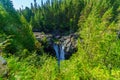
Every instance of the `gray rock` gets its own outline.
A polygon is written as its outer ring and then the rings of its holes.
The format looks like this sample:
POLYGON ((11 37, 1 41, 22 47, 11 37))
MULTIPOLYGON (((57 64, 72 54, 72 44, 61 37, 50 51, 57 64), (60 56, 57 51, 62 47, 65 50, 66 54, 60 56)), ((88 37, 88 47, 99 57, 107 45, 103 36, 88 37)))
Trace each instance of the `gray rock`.
POLYGON ((0 55, 0 63, 1 61, 2 65, 6 65, 7 64, 6 60, 2 57, 0 55))
POLYGON ((2 57, 0 55, 0 77, 5 77, 8 73, 8 69, 6 60, 2 57))
POLYGON ((55 35, 49 34, 43 34, 39 32, 34 32, 34 34, 38 40, 39 41, 41 42, 45 36, 46 40, 47 38, 48 46, 49 44, 52 48, 54 47, 52 47, 54 42, 53 43, 54 39, 56 39, 60 42, 58 43, 61 44, 65 47, 64 51, 65 49, 66 54, 70 54, 74 53, 76 48, 77 48, 77 42, 78 34, 74 33, 73 35, 73 33, 66 36, 55 35))

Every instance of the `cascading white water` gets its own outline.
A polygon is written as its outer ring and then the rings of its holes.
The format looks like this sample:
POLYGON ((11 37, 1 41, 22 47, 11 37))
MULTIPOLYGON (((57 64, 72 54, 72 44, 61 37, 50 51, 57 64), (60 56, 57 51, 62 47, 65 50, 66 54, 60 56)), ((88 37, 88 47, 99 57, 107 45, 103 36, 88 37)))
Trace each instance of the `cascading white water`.
POLYGON ((56 56, 58 60, 58 69, 60 73, 60 61, 65 59, 65 55, 64 46, 63 46, 59 44, 54 44, 53 47, 56 53, 56 56))
POLYGON ((65 58, 64 46, 61 45, 60 48, 60 60, 64 60, 65 58))
POLYGON ((59 58, 59 48, 57 44, 54 44, 53 47, 56 53, 56 56, 58 60, 59 58))
POLYGON ((56 53, 56 56, 58 60, 64 60, 65 59, 65 55, 64 46, 63 46, 59 44, 54 44, 53 47, 56 53))

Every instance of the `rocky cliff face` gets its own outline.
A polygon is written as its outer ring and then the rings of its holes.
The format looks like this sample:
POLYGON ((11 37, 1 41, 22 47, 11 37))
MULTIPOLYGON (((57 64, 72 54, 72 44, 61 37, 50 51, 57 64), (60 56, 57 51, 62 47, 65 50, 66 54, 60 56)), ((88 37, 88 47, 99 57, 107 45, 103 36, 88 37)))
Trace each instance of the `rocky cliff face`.
POLYGON ((77 42, 78 34, 74 33, 75 34, 71 34, 64 36, 65 35, 62 36, 58 35, 46 34, 38 32, 34 32, 34 34, 38 41, 43 42, 43 40, 46 40, 47 44, 48 47, 49 45, 48 49, 49 48, 53 49, 53 44, 56 43, 54 44, 59 44, 65 47, 64 51, 66 52, 65 57, 68 58, 69 58, 69 56, 73 55, 71 54, 77 51, 77 42))

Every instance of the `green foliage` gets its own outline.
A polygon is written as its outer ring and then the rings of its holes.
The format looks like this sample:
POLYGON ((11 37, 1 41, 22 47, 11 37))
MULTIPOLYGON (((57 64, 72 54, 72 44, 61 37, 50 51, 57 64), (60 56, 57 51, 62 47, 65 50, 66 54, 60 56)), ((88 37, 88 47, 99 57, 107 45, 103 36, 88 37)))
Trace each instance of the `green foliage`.
POLYGON ((34 67, 29 65, 25 62, 21 63, 23 62, 18 62, 18 58, 12 57, 10 59, 9 57, 8 64, 10 66, 8 66, 10 70, 9 76, 9 80, 23 79, 29 79, 29 80, 33 78, 33 74, 35 74, 32 72, 36 71, 34 67), (28 76, 25 76, 26 75, 28 76))
MULTIPOLYGON (((2 51, 7 51, 10 50, 10 46, 13 46, 13 45, 11 45, 12 44, 12 39, 11 38, 12 36, 10 35, 10 36, 8 36, 4 34, 0 34, 0 50, 2 50, 2 51), (9 47, 9 49, 7 49, 9 47)), ((15 49, 15 48, 14 49, 15 49)), ((12 49, 11 49, 12 50, 12 49)))
POLYGON ((57 31, 64 32, 62 31, 69 32, 73 32, 77 31, 78 27, 77 24, 79 19, 80 13, 82 10, 84 6, 84 4, 83 0, 66 0, 68 1, 60 0, 48 0, 44 3, 40 3, 43 5, 39 6, 40 5, 36 6, 37 3, 34 3, 34 5, 31 5, 31 9, 25 8, 25 9, 20 11, 20 14, 22 14, 26 17, 27 21, 29 21, 28 16, 29 14, 29 19, 31 16, 31 19, 30 23, 33 27, 33 31, 35 29, 39 29, 39 31, 50 32, 57 31), (29 12, 32 12, 30 16, 30 13, 29 12), (67 29, 68 31, 65 30, 67 29))
POLYGON ((29 25, 24 17, 23 15, 22 17, 22 14, 20 19, 22 23, 22 26, 24 26, 20 31, 22 32, 16 35, 20 35, 19 38, 18 38, 20 42, 21 42, 24 48, 26 48, 31 51, 34 50, 35 46, 35 42, 36 42, 35 38, 33 34, 31 26, 29 25), (21 40, 22 38, 22 41, 20 41, 21 40))
POLYGON ((94 67, 99 65, 104 66, 106 67, 110 74, 112 74, 112 69, 115 68, 119 68, 119 61, 120 57, 119 52, 120 49, 119 48, 120 46, 118 45, 120 41, 119 40, 117 37, 118 36, 116 31, 120 31, 119 30, 118 22, 116 22, 115 15, 119 15, 118 11, 117 13, 118 6, 113 6, 116 5, 120 5, 119 3, 112 4, 112 3, 107 0, 102 0, 99 2, 98 0, 93 2, 92 1, 88 2, 85 9, 82 11, 82 15, 80 17, 79 24, 78 24, 80 27, 80 37, 82 37, 82 40, 79 40, 79 44, 80 44, 78 48, 79 48, 79 54, 80 56, 82 52, 82 58, 85 59, 85 64, 89 64, 90 66, 94 67), (103 13, 101 15, 101 11, 98 10, 100 10, 103 5, 106 8, 104 9, 102 8, 103 13), (90 11, 86 10, 88 9, 87 5, 88 5, 92 8, 91 9, 90 11), (115 10, 116 14, 113 14, 115 10), (88 14, 87 16, 85 15, 88 14), (86 57, 83 57, 84 56, 86 57))
MULTIPOLYGON (((8 79, 11 80, 18 80, 16 79, 29 80, 27 79, 31 80, 35 79, 36 80, 68 80, 100 80, 119 80, 120 78, 120 69, 116 69, 118 68, 112 70, 112 74, 110 75, 108 70, 103 66, 101 65, 94 67, 89 66, 88 64, 83 64, 86 62, 84 62, 85 60, 80 59, 82 58, 75 58, 77 57, 81 57, 75 54, 70 60, 62 61, 61 60, 60 73, 58 67, 56 62, 57 62, 54 58, 47 55, 43 55, 39 56, 34 53, 29 53, 30 54, 32 54, 25 57, 24 56, 21 60, 19 57, 12 56, 8 58, 7 59, 8 63, 9 71, 8 79)), ((26 51, 27 50, 22 51, 26 53, 26 51)), ((27 52, 28 53, 28 50, 27 52)))
MULTIPOLYGON (((56 73, 53 71, 56 71, 55 67, 56 68, 54 65, 56 65, 56 63, 55 59, 48 57, 50 56, 45 55, 39 56, 34 53, 29 53, 30 54, 32 54, 27 56, 28 57, 23 56, 25 57, 22 57, 22 59, 19 59, 19 57, 12 56, 7 59, 8 63, 8 68, 9 66, 10 71, 8 76, 9 80, 24 79, 22 80, 27 79, 31 80, 33 79, 38 80, 42 80, 40 79, 44 80, 49 78, 50 80, 50 76, 51 78, 51 80, 55 80, 53 79, 57 76, 55 76, 57 72, 56 73), (53 77, 51 77, 52 74, 53 77)), ((29 51, 25 52, 27 51, 25 50, 24 49, 23 54, 25 53, 25 54, 28 53, 28 52, 29 51)))
POLYGON ((0 25, 1 23, 0 28, 0 34, 5 34, 7 36, 12 35, 14 36, 10 39, 12 39, 11 44, 7 49, 5 49, 9 51, 7 52, 14 53, 19 50, 23 48, 25 48, 31 50, 31 51, 34 50, 35 46, 35 41, 36 41, 33 35, 32 30, 30 26, 27 22, 25 18, 22 16, 20 17, 15 10, 12 5, 12 2, 9 0, 1 0, 0 3, 0 25), (4 5, 5 3, 6 5, 6 6, 4 5))
MULTIPOLYGON (((13 53, 17 51, 16 55, 13 55, 5 56, 8 62, 8 66, 10 70, 8 74, 8 79, 11 80, 67 80, 119 80, 120 78, 120 53, 120 38, 119 40, 120 32, 119 34, 120 26, 120 0, 50 0, 52 1, 48 0, 47 1, 46 3, 42 3, 41 6, 37 5, 36 0, 34 0, 34 5, 31 4, 31 9, 26 8, 26 9, 20 11, 20 14, 18 15, 12 6, 11 2, 8 0, 4 0, 6 1, 0 1, 0 46, 2 42, 6 43, 2 45, 7 53, 9 52, 13 53), (57 64, 57 63, 56 59, 45 54, 42 48, 47 45, 47 39, 43 37, 43 45, 37 41, 35 39, 32 32, 32 27, 35 28, 39 28, 41 32, 42 31, 49 32, 57 30, 61 32, 63 31, 68 32, 66 31, 72 32, 77 31, 80 33, 80 37, 78 40, 78 51, 68 60, 61 61, 61 63, 60 68, 57 64), (2 5, 6 3, 12 8, 8 9, 10 7, 2 5), (35 48, 36 52, 32 52, 35 48), (13 14, 9 13, 14 13, 14 16, 13 14), (41 53, 43 54, 39 54, 39 52, 41 53)), ((55 40, 56 43, 59 40, 55 40)))

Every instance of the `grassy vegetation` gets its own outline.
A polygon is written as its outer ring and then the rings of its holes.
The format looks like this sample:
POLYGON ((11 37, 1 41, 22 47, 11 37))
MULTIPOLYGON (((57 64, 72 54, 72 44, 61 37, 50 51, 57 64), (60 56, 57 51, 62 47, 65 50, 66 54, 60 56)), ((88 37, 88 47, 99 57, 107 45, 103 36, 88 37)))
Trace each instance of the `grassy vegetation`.
MULTIPOLYGON (((62 61, 61 64, 60 68, 60 72, 59 72, 57 63, 56 59, 47 55, 38 56, 34 53, 32 53, 32 54, 23 59, 20 60, 19 57, 12 56, 8 58, 7 59, 8 63, 9 71, 8 79, 11 80, 119 80, 120 78, 120 69, 118 68, 113 68, 110 74, 109 69, 106 68, 106 66, 100 64, 95 66, 96 65, 91 64, 87 62, 84 62, 87 60, 82 60, 81 57, 81 55, 78 56, 78 54, 73 55, 71 59, 70 60, 62 61), (75 58, 78 57, 77 59, 75 58)), ((85 57, 84 59, 86 59, 85 57)))

